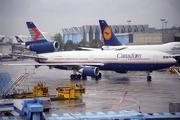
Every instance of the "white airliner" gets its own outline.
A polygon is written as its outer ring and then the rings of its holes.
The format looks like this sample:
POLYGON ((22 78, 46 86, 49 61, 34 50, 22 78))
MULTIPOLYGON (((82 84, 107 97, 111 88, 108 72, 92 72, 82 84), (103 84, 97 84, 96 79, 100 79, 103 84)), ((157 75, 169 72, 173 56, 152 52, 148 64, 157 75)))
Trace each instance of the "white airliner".
MULTIPOLYGON (((81 79, 81 76, 84 80, 87 76, 95 76, 96 78, 101 77, 101 73, 99 73, 99 70, 111 70, 120 73, 125 73, 128 71, 152 71, 160 69, 167 68, 175 64, 176 64, 176 60, 173 58, 168 54, 160 51, 144 50, 145 51, 139 50, 120 50, 118 51, 74 51, 58 52, 48 53, 38 54, 38 57, 34 57, 37 62, 39 62, 39 64, 35 64, 36 68, 40 66, 49 66, 49 68, 54 68, 68 70, 73 70, 74 75, 73 73, 70 77, 72 79, 81 79), (81 73, 79 74, 76 73, 81 73)), ((147 80, 150 81, 151 77, 148 72, 147 80)))
MULTIPOLYGON (((33 44, 29 44, 29 48, 33 48, 30 50, 37 52, 37 57, 35 56, 27 56, 33 58, 38 62, 37 64, 33 64, 36 68, 40 66, 49 66, 49 68, 54 68, 68 70, 73 70, 73 74, 69 76, 72 79, 81 79, 81 76, 84 80, 87 76, 94 76, 97 78, 101 77, 101 72, 100 74, 99 70, 111 70, 120 73, 125 73, 128 71, 149 71, 148 73, 147 80, 151 80, 151 75, 150 77, 149 72, 160 69, 167 68, 175 64, 176 64, 176 60, 170 55, 166 53, 160 51, 148 50, 126 50, 122 49, 106 51, 75 51, 57 52, 53 52, 51 51, 58 47, 58 46, 52 48, 54 44, 50 44, 47 40, 43 40, 46 42, 34 42, 33 44), (79 73, 81 74, 76 74, 79 73)), ((31 22, 26 23, 32 25, 28 25, 29 30, 31 30, 29 34, 33 34, 38 40, 38 34, 40 34, 39 29, 31 22)), ((31 65, 29 64, 23 64, 26 65, 31 65)))
POLYGON ((165 52, 172 55, 176 54, 180 54, 180 42, 169 42, 171 43, 167 43, 160 45, 137 45, 129 46, 125 45, 119 46, 103 46, 102 49, 107 50, 123 50, 121 49, 128 50, 155 50, 165 52))
MULTIPOLYGON (((99 74, 99 69, 102 70, 111 70, 120 73, 125 73, 128 71, 152 71, 160 69, 167 68, 175 64, 176 64, 176 60, 173 58, 168 54, 163 52, 157 51, 143 50, 145 51, 139 50, 122 50, 118 51, 76 51, 58 52, 42 54, 37 55, 41 58, 46 58, 43 60, 38 60, 38 62, 44 65, 49 63, 48 67, 53 68, 51 67, 62 69, 73 70, 75 74, 71 75, 71 79, 77 78, 76 73, 77 72, 78 72, 82 74, 83 78, 87 76, 98 76, 99 74)), ((148 75, 147 79, 151 81, 151 78, 148 73, 148 75)))

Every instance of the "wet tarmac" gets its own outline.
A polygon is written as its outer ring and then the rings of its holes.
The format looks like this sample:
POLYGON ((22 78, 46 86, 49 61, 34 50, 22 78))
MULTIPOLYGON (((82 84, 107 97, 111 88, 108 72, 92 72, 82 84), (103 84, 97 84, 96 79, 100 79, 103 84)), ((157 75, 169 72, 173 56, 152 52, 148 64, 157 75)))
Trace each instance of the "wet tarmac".
MULTIPOLYGON (((123 95, 127 92, 127 94, 119 110, 124 110, 131 109, 139 112, 139 104, 143 113, 165 112, 169 112, 169 102, 180 102, 180 76, 175 73, 171 73, 167 70, 161 72, 155 71, 151 74, 152 78, 152 82, 147 82, 146 78, 148 73, 144 72, 130 72, 126 74, 121 74, 109 71, 102 71, 102 77, 100 80, 96 80, 90 77, 87 78, 87 80, 70 80, 70 74, 72 74, 72 71, 67 71, 55 69, 49 69, 48 67, 44 66, 34 70, 34 66, 0 66, 0 73, 5 72, 9 72, 12 79, 19 71, 26 70, 31 73, 26 81, 21 83, 16 89, 28 89, 32 90, 35 83, 40 82, 45 82, 49 88, 50 94, 56 94, 57 83, 75 83, 77 84, 82 83, 86 90, 86 94, 84 94, 82 99, 70 100, 52 101, 50 113, 58 113, 81 112, 86 112, 109 111, 116 111, 118 108, 123 95)), ((24 61, 16 61, 0 62, 0 64, 8 64, 35 63, 30 60, 26 60, 24 61)))

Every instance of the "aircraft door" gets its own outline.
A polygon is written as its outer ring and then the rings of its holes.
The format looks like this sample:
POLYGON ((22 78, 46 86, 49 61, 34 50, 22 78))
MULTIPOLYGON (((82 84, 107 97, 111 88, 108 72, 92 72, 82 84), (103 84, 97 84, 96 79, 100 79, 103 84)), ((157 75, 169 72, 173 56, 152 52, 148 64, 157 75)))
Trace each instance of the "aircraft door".
POLYGON ((52 62, 54 62, 54 56, 52 55, 48 60, 52 62))
POLYGON ((154 57, 154 63, 157 63, 158 57, 156 54, 154 57))
POLYGON ((93 62, 93 58, 94 59, 92 54, 91 56, 90 54, 89 58, 89 62, 93 62))

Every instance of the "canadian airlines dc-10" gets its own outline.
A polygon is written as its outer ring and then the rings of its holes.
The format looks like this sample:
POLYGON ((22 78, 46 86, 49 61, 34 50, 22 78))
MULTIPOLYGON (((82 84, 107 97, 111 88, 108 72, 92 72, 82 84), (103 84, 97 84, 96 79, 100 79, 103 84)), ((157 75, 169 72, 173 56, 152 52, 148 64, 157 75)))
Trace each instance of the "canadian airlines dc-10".
MULTIPOLYGON (((157 51, 143 50, 145 51, 135 50, 128 50, 124 51, 125 50, 121 51, 75 51, 59 52, 40 54, 38 54, 38 57, 43 58, 45 60, 41 59, 37 61, 42 65, 46 65, 52 68, 64 69, 69 70, 73 70, 74 74, 70 75, 71 79, 81 78, 81 75, 77 75, 76 73, 78 72, 82 74, 82 78, 85 79, 87 75, 88 76, 93 76, 100 77, 99 70, 111 70, 120 73, 125 73, 128 71, 152 71, 160 69, 167 68, 175 64, 176 64, 176 60, 173 58, 169 57, 169 54, 163 52, 157 51)), ((148 75, 147 79, 151 81, 151 76, 148 75)))
MULTIPOLYGON (((88 76, 94 76, 97 78, 101 77, 101 72, 100 74, 99 70, 111 70, 120 73, 125 73, 128 71, 152 71, 160 69, 167 68, 175 64, 176 64, 176 60, 173 58, 168 54, 160 51, 146 50, 119 50, 113 51, 115 50, 105 51, 80 51, 52 52, 52 50, 56 50, 58 48, 56 44, 54 43, 48 42, 46 39, 37 27, 31 22, 27 22, 27 25, 29 30, 32 37, 32 39, 38 39, 39 36, 41 36, 41 40, 39 40, 39 42, 34 42, 31 44, 29 43, 27 48, 33 51, 37 52, 37 56, 28 56, 33 58, 40 64, 35 64, 36 68, 40 66, 49 66, 49 68, 54 68, 68 70, 73 70, 73 74, 69 75, 71 79, 81 79, 81 76, 84 80, 88 76), (44 42, 40 42, 42 40, 46 41, 44 42)), ((150 77, 148 72, 147 80, 151 80, 151 75, 150 77)))

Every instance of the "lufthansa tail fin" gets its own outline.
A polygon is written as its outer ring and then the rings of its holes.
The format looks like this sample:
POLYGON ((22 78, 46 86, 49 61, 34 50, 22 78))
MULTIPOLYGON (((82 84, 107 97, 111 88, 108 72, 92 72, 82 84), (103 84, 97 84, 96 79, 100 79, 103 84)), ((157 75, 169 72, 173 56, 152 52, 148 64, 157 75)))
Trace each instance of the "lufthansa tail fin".
POLYGON ((102 33, 104 40, 105 45, 108 46, 121 46, 122 45, 119 40, 118 40, 114 34, 111 30, 109 26, 108 25, 105 20, 99 20, 100 25, 102 33))
POLYGON ((16 39, 18 43, 25 43, 17 36, 15 36, 16 39))
POLYGON ((33 40, 33 41, 42 40, 48 40, 46 38, 42 33, 36 26, 33 22, 26 22, 28 28, 31 36, 33 40))
POLYGON ((0 40, 0 42, 3 42, 4 41, 4 37, 3 36, 0 40))

